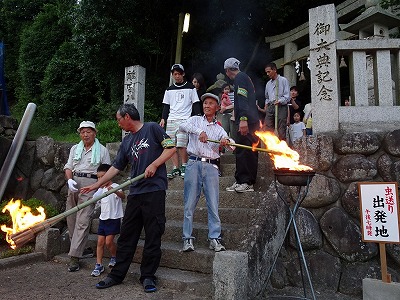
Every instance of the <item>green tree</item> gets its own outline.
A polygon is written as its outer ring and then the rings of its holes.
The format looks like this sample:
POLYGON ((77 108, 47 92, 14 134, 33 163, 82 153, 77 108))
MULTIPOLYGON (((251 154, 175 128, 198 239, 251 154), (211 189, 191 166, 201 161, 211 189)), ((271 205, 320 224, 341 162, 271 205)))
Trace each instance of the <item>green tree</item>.
POLYGON ((49 3, 54 3, 58 0, 1 0, 0 3, 0 39, 4 41, 6 49, 5 50, 5 74, 7 83, 8 97, 11 102, 14 102, 14 91, 20 84, 20 78, 18 70, 18 60, 20 44, 20 37, 23 29, 30 26, 36 16, 41 10, 44 4, 49 3))
MULTIPOLYGON (((80 64, 81 58, 74 42, 64 42, 60 47, 47 66, 41 86, 43 91, 42 98, 42 103, 38 108, 38 112, 41 118, 53 123, 62 122, 73 118, 96 117, 87 115, 92 106, 96 104, 95 89, 95 85, 93 80, 84 76, 83 66, 80 64)), ((98 122, 98 117, 91 120, 98 122)))
POLYGON ((20 101, 24 102, 33 100, 39 102, 41 91, 40 83, 43 79, 45 70, 48 64, 59 47, 64 41, 71 39, 71 26, 66 18, 62 17, 71 10, 71 4, 67 5, 60 2, 56 5, 52 4, 45 4, 42 11, 36 16, 31 26, 27 27, 22 31, 21 38, 21 42, 19 60, 18 64, 21 81, 18 91, 20 101))

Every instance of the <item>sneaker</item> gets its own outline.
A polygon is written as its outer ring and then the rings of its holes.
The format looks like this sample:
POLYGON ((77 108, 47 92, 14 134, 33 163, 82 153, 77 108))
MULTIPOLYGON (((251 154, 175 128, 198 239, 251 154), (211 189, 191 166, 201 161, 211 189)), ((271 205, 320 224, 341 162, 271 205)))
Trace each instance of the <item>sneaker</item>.
POLYGON ((210 239, 210 243, 209 247, 210 249, 216 251, 214 252, 224 251, 226 250, 224 246, 221 243, 219 239, 210 239))
POLYGON ((176 177, 177 176, 181 175, 180 169, 176 168, 174 168, 171 172, 167 174, 167 178, 171 179, 176 177))
POLYGON ((85 249, 84 250, 82 256, 79 258, 90 258, 94 257, 94 252, 92 248, 90 247, 85 249))
POLYGON ((250 185, 246 183, 242 183, 244 184, 239 184, 235 189, 235 191, 239 193, 248 192, 253 192, 254 190, 253 185, 250 185))
POLYGON ((186 166, 184 165, 183 164, 180 168, 180 175, 183 179, 184 178, 186 166))
POLYGON ((112 268, 113 267, 115 266, 116 262, 116 257, 112 257, 111 256, 110 261, 108 265, 108 267, 112 268))
POLYGON ((79 262, 79 258, 77 257, 72 257, 71 256, 70 261, 68 268, 69 273, 70 272, 74 272, 79 270, 80 268, 79 262))
POLYGON ((183 252, 187 252, 194 251, 193 239, 185 239, 184 242, 183 248, 183 252))
POLYGON ((233 185, 226 188, 226 191, 231 191, 232 192, 236 190, 234 189, 240 185, 235 182, 233 185))
POLYGON ((96 263, 95 267, 91 274, 91 276, 96 277, 101 276, 99 275, 105 271, 105 270, 104 266, 100 264, 96 263))

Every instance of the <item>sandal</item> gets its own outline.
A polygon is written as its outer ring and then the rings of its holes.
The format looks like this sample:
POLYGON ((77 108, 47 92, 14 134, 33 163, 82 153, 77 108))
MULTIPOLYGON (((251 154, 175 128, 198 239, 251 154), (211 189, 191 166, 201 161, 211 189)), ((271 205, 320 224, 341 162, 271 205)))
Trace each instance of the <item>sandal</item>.
POLYGON ((154 280, 150 279, 151 278, 148 278, 144 279, 143 283, 144 291, 147 293, 156 292, 157 290, 157 288, 156 288, 154 280))
POLYGON ((113 279, 109 277, 106 277, 105 279, 101 281, 96 284, 96 288, 101 289, 109 288, 110 287, 119 284, 119 282, 118 282, 113 279))

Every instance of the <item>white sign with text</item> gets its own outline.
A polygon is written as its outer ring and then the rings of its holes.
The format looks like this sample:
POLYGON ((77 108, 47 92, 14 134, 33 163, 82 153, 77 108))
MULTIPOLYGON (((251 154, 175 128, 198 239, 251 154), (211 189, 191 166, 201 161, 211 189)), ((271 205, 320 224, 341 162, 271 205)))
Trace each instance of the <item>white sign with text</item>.
POLYGON ((362 233, 363 241, 368 242, 400 243, 398 208, 398 189, 397 182, 359 182, 358 186, 360 202, 362 233))

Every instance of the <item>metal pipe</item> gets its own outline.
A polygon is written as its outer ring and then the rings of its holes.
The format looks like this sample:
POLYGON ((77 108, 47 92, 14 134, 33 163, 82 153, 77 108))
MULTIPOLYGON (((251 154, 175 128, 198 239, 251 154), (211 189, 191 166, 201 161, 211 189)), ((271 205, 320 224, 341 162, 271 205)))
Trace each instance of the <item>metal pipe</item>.
POLYGON ((25 140, 30 124, 36 109, 36 104, 32 103, 29 103, 26 108, 25 112, 22 118, 10 148, 0 171, 0 201, 2 198, 5 190, 11 174, 13 170, 21 149, 25 140))

